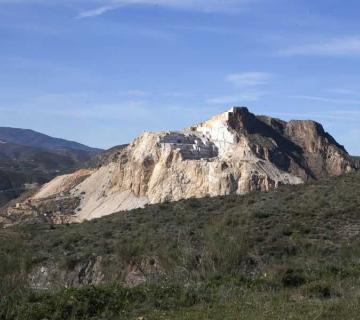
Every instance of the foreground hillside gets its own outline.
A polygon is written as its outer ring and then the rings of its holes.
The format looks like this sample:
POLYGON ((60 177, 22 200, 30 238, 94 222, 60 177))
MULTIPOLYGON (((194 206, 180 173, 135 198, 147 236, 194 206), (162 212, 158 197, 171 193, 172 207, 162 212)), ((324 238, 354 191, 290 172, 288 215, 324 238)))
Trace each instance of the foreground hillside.
POLYGON ((25 191, 38 185, 42 185, 56 176, 74 170, 82 165, 101 151, 78 143, 52 137, 30 130, 12 128, 0 127, 0 206, 4 205, 10 200, 16 198, 25 191))
POLYGON ((0 319, 216 319, 359 319, 360 304, 360 173, 354 173, 336 178, 295 186, 284 186, 267 193, 254 192, 247 195, 185 200, 180 202, 155 205, 75 225, 54 225, 37 222, 1 231, 0 251, 1 257, 0 272, 1 286, 0 319))

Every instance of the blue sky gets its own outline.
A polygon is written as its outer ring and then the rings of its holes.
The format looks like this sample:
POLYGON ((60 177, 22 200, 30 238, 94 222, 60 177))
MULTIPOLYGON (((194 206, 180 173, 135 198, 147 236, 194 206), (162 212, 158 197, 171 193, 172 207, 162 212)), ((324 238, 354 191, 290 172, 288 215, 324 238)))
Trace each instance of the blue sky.
POLYGON ((234 105, 246 105, 253 113, 270 115, 286 119, 313 119, 321 122, 328 131, 353 154, 360 154, 360 21, 358 17, 360 6, 359 0, 99 0, 0 0, 0 125, 34 129, 51 135, 79 141, 89 145, 105 148, 130 141, 143 131, 179 129, 205 119, 234 105))

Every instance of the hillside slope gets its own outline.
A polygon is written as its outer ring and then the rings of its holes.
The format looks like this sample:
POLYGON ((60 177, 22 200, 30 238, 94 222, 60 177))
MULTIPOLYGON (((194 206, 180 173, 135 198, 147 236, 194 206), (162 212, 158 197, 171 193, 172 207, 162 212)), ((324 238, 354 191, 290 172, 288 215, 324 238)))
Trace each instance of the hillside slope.
POLYGON ((117 285, 65 290, 53 295, 27 296, 23 291, 17 300, 5 300, 3 310, 22 312, 17 319, 42 319, 56 313, 56 319, 68 319, 69 312, 78 316, 71 319, 101 319, 105 313, 108 319, 135 319, 143 315, 148 319, 299 319, 358 319, 359 305, 360 270, 358 262, 360 258, 360 172, 296 186, 282 186, 278 189, 267 193, 253 192, 247 195, 184 200, 179 202, 155 205, 74 225, 28 224, 0 231, 0 253, 3 257, 0 272, 3 287, 10 287, 12 295, 19 281, 39 289, 62 286, 71 287, 117 283, 117 285), (21 308, 12 309, 12 301, 21 301, 21 308), (139 288, 125 289, 120 284, 130 286, 142 284, 139 288))
POLYGON ((117 211, 133 209, 149 204, 168 202, 189 198, 235 194, 243 194, 255 190, 267 191, 284 184, 299 184, 309 180, 339 175, 355 170, 355 164, 344 148, 335 141, 318 123, 311 121, 291 121, 287 122, 264 116, 256 116, 243 107, 237 107, 213 117, 209 120, 186 129, 174 132, 144 133, 127 146, 113 150, 105 162, 91 172, 80 172, 58 178, 43 187, 39 192, 16 208, 12 208, 7 214, 17 216, 23 214, 42 215, 44 206, 48 208, 47 214, 58 223, 79 222, 107 215, 117 211), (63 205, 68 200, 67 208, 59 210, 63 205))
POLYGON ((29 188, 46 183, 57 175, 69 172, 83 166, 85 162, 91 159, 101 151, 77 143, 51 137, 29 130, 0 127, 0 206, 17 197, 29 188))
POLYGON ((48 150, 67 150, 82 151, 86 153, 98 153, 101 149, 92 148, 82 144, 73 141, 69 141, 64 139, 56 138, 31 130, 27 129, 23 129, 6 127, 0 127, 0 139, 9 143, 31 147, 40 148, 48 150))

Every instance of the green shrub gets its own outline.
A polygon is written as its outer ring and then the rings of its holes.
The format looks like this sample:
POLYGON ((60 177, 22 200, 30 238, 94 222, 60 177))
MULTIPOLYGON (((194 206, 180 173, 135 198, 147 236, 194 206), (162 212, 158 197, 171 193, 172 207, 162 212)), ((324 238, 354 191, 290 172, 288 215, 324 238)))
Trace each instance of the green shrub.
POLYGON ((302 287, 302 291, 304 295, 310 298, 327 299, 329 299, 333 297, 339 297, 339 293, 332 287, 331 283, 330 283, 323 281, 314 281, 316 282, 311 282, 308 284, 302 287))
POLYGON ((305 278, 302 271, 291 269, 287 269, 282 278, 282 283, 284 286, 285 287, 298 287, 305 283, 305 278))

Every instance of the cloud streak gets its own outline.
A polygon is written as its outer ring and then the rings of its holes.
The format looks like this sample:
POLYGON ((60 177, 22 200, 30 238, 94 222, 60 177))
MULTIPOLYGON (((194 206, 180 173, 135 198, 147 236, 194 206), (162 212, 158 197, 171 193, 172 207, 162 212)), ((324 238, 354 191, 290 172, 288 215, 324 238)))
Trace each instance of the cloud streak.
POLYGON ((339 99, 322 97, 316 96, 298 95, 290 96, 290 98, 291 98, 314 101, 331 103, 342 104, 356 105, 360 106, 360 100, 350 99, 339 99))
POLYGON ((160 7, 177 10, 186 10, 203 12, 207 13, 216 12, 235 12, 242 9, 247 4, 255 0, 247 0, 115 0, 111 1, 97 1, 100 5, 92 9, 82 11, 78 16, 80 19, 100 16, 110 11, 129 6, 141 6, 160 7))
POLYGON ((245 73, 231 74, 226 77, 226 81, 238 87, 251 87, 255 86, 264 85, 268 83, 272 76, 268 73, 260 72, 247 72, 245 73))
POLYGON ((215 12, 228 12, 226 13, 236 12, 243 9, 246 5, 255 3, 262 0, 50 0, 0 0, 0 5, 19 5, 23 4, 27 5, 31 4, 53 6, 53 5, 72 6, 84 6, 89 7, 79 13, 78 18, 90 18, 100 16, 107 13, 107 12, 129 6, 136 6, 159 7, 177 10, 188 10, 208 13, 215 12))
POLYGON ((225 77, 225 81, 229 83, 237 89, 237 92, 233 93, 234 94, 222 95, 207 99, 206 102, 210 104, 226 105, 233 104, 241 104, 245 102, 252 102, 260 100, 267 93, 259 88, 269 83, 273 76, 269 73, 261 72, 245 72, 241 73, 236 73, 230 74, 225 77))
POLYGON ((107 5, 84 11, 80 13, 77 17, 79 19, 90 18, 100 16, 110 11, 117 9, 117 8, 121 6, 118 4, 115 4, 111 5, 107 5))
POLYGON ((303 56, 307 55, 324 56, 360 56, 360 37, 345 37, 341 38, 330 39, 325 41, 321 41, 316 43, 306 43, 299 45, 293 46, 279 51, 279 55, 290 56, 303 56))
POLYGON ((210 104, 226 105, 233 104, 241 104, 244 102, 251 102, 258 101, 265 94, 261 93, 255 92, 254 93, 250 93, 238 94, 221 96, 208 99, 206 102, 210 104))

